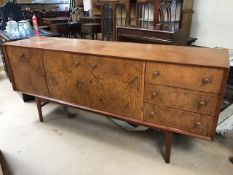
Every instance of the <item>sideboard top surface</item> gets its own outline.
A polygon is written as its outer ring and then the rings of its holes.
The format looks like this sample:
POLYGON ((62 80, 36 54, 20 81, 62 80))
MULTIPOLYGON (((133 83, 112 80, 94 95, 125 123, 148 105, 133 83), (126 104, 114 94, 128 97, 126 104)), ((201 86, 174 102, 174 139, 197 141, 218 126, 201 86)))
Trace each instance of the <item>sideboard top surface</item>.
POLYGON ((33 38, 22 40, 17 41, 9 42, 3 45, 12 46, 32 48, 36 48, 45 50, 64 51, 83 54, 87 54, 99 56, 114 57, 118 57, 128 59, 132 59, 154 61, 169 63, 183 64, 192 65, 214 67, 225 68, 229 68, 229 55, 227 49, 196 48, 192 47, 173 46, 161 45, 143 44, 129 43, 117 42, 101 41, 93 40, 71 39, 64 38, 42 37, 33 37, 33 38))

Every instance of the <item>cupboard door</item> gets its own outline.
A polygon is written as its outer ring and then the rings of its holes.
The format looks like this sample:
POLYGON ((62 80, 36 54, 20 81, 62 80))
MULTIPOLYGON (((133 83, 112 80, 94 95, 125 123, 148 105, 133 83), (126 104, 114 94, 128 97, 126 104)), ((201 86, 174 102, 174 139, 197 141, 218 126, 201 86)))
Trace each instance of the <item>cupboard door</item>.
POLYGON ((49 92, 51 97, 60 100, 72 103, 79 105, 88 105, 89 97, 87 83, 88 85, 88 77, 86 73, 85 56, 80 55, 76 54, 60 52, 50 51, 44 51, 43 58, 44 58, 45 68, 46 73, 49 92))
POLYGON ((7 51, 8 58, 12 73, 12 74, 14 81, 16 90, 35 94, 43 96, 48 96, 48 92, 47 88, 45 75, 41 53, 41 50, 37 49, 32 49, 17 47, 8 47, 10 46, 6 47, 7 51))
POLYGON ((90 77, 90 106, 96 109, 119 115, 133 118, 140 119, 141 110, 141 106, 140 102, 141 100, 142 74, 142 62, 108 58, 104 57, 97 57, 91 56, 87 58, 87 67, 89 71, 90 77))

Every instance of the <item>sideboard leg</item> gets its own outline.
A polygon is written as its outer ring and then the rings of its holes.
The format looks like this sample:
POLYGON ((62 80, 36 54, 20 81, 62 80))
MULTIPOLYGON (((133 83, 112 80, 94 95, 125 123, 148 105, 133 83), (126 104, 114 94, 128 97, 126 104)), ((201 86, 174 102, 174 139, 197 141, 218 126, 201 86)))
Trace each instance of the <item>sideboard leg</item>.
POLYGON ((37 97, 35 97, 35 99, 38 111, 40 122, 41 122, 45 121, 43 119, 42 113, 42 109, 41 100, 37 97))
POLYGON ((172 139, 173 133, 169 131, 164 131, 164 135, 165 149, 165 161, 166 163, 170 163, 170 159, 171 149, 172 139))

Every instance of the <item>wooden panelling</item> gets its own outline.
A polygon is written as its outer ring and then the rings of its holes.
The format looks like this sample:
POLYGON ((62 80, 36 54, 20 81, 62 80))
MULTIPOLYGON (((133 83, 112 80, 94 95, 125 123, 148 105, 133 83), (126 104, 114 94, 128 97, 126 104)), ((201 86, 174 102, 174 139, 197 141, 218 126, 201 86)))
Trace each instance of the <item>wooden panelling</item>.
POLYGON ((144 102, 162 105, 164 106, 185 110, 195 112, 202 114, 210 115, 215 116, 217 104, 219 96, 220 95, 209 93, 189 90, 172 87, 166 86, 155 85, 149 84, 145 84, 144 102))
POLYGON ((222 81, 223 80, 224 70, 220 69, 209 68, 201 67, 190 66, 180 65, 169 64, 157 63, 148 62, 146 65, 146 70, 145 81, 149 83, 163 85, 178 87, 188 89, 214 93, 220 93, 222 81))
POLYGON ((154 123, 163 125, 183 130, 188 131, 192 133, 199 134, 205 136, 210 136, 211 134, 212 129, 213 125, 214 117, 190 112, 183 111, 161 106, 148 104, 144 104, 144 120, 150 122, 154 122, 154 123))
POLYGON ((46 81, 41 52, 39 49, 34 49, 15 47, 7 47, 7 52, 9 64, 10 64, 16 89, 17 90, 26 92, 30 93, 34 93, 39 95, 48 96, 47 86, 46 85, 46 81))
POLYGON ((87 65, 89 72, 91 76, 90 85, 90 105, 92 108, 102 110, 127 117, 140 119, 141 105, 141 97, 140 93, 142 89, 142 61, 135 61, 116 59, 101 57, 88 57, 87 61, 87 65))
POLYGON ((50 93, 50 96, 57 99, 79 104, 82 105, 89 105, 89 94, 88 89, 89 91, 88 84, 89 78, 87 74, 85 63, 85 56, 83 56, 76 54, 58 52, 50 51, 44 51, 43 54, 45 69, 47 77, 48 88, 50 93))

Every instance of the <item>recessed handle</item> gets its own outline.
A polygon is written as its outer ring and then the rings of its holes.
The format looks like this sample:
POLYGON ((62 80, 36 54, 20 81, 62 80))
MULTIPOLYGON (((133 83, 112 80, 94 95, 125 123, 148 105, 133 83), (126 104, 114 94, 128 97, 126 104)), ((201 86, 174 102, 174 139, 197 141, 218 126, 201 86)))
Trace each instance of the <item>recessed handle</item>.
POLYGON ((160 72, 159 71, 155 71, 153 74, 153 78, 158 78, 156 77, 160 76, 160 72))
POLYGON ((202 82, 204 83, 202 84, 207 84, 211 82, 211 79, 209 78, 203 78, 202 82))

